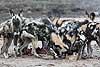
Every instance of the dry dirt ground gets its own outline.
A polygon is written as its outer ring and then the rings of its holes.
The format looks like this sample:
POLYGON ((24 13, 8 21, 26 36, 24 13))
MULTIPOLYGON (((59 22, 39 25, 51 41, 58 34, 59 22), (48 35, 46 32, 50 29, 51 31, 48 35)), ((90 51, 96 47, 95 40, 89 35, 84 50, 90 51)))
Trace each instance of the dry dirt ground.
MULTIPOLYGON (((60 59, 52 60, 54 59, 48 59, 36 58, 32 56, 26 56, 20 57, 14 58, 16 57, 11 57, 7 59, 4 59, 1 55, 0 57, 0 67, 100 67, 100 59, 95 57, 96 58, 92 59, 78 60, 79 61, 74 60, 60 59)), ((93 54, 96 56, 100 57, 99 53, 100 55, 100 50, 96 45, 92 45, 96 47, 92 48, 94 49, 93 54)), ((12 54, 14 54, 13 47, 13 45, 11 45, 9 49, 9 53, 12 54)), ((0 45, 1 43, 0 48, 2 45, 2 41, 0 38, 0 45)))

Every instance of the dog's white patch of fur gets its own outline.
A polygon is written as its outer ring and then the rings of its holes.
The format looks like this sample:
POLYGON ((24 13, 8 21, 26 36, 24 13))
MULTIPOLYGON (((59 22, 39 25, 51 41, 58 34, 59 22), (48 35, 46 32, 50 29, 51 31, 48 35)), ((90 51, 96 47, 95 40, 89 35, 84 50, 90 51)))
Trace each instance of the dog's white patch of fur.
POLYGON ((34 36, 32 34, 28 33, 25 31, 23 31, 21 37, 21 38, 24 37, 34 38, 34 36))
POLYGON ((80 39, 82 39, 84 42, 85 40, 86 39, 84 35, 79 35, 80 39))
POLYGON ((32 47, 32 42, 28 44, 28 49, 31 49, 32 47))
POLYGON ((93 32, 92 31, 92 35, 93 35, 99 31, 95 28, 93 32))
POLYGON ((36 47, 37 49, 39 47, 41 50, 42 46, 42 41, 38 41, 36 47))
POLYGON ((8 54, 4 52, 3 54, 6 59, 9 58, 8 54))
MULTIPOLYGON (((36 46, 34 47, 36 48, 40 48, 41 50, 42 46, 42 41, 38 41, 36 46)), ((32 42, 28 44, 28 49, 31 49, 32 47, 32 42)))

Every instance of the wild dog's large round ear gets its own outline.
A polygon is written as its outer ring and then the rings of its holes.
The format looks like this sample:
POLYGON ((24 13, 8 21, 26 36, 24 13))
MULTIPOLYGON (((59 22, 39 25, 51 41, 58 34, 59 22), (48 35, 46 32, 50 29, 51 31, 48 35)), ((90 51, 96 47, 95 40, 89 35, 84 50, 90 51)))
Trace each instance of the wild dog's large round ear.
POLYGON ((91 18, 89 19, 93 21, 95 20, 95 16, 96 16, 94 12, 92 12, 89 14, 86 10, 85 14, 89 17, 87 18, 91 18))
POLYGON ((88 12, 86 10, 85 13, 88 17, 89 19, 90 16, 88 12))
POLYGON ((91 12, 90 14, 90 18, 93 22, 95 20, 95 16, 96 16, 94 12, 91 12))
POLYGON ((9 13, 12 17, 13 16, 15 15, 13 10, 11 9, 10 8, 9 13))
POLYGON ((23 9, 21 9, 18 14, 19 16, 23 16, 23 9))

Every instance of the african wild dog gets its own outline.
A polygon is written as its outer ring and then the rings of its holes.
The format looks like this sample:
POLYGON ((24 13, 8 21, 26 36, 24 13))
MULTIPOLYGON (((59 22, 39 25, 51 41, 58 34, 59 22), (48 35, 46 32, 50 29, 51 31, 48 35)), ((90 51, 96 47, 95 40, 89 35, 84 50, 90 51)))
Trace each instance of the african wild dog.
POLYGON ((21 18, 22 9, 18 14, 15 14, 13 10, 10 10, 10 14, 12 18, 0 24, 1 27, 0 32, 3 36, 3 38, 4 42, 2 47, 1 50, 1 54, 3 54, 5 58, 6 58, 10 57, 8 55, 8 49, 11 44, 11 43, 14 38, 14 45, 17 46, 17 39, 16 35, 18 34, 17 31, 21 30, 21 25, 23 21, 21 18), (14 34, 15 31, 17 34, 14 34))

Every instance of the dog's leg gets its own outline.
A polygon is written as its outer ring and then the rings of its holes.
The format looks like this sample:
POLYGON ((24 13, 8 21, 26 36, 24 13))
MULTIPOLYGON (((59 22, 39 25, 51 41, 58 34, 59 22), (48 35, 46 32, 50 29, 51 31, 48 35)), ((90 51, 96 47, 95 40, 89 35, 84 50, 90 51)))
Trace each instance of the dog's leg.
POLYGON ((54 59, 57 59, 58 57, 54 50, 51 48, 50 49, 50 53, 53 55, 54 59))
POLYGON ((10 57, 8 55, 8 50, 11 44, 12 40, 12 38, 4 38, 4 43, 1 49, 1 54, 3 54, 5 58, 6 58, 10 57))
POLYGON ((31 39, 32 41, 32 45, 33 49, 32 47, 32 53, 37 57, 41 57, 37 54, 36 50, 36 46, 38 41, 37 37, 35 37, 31 39))

